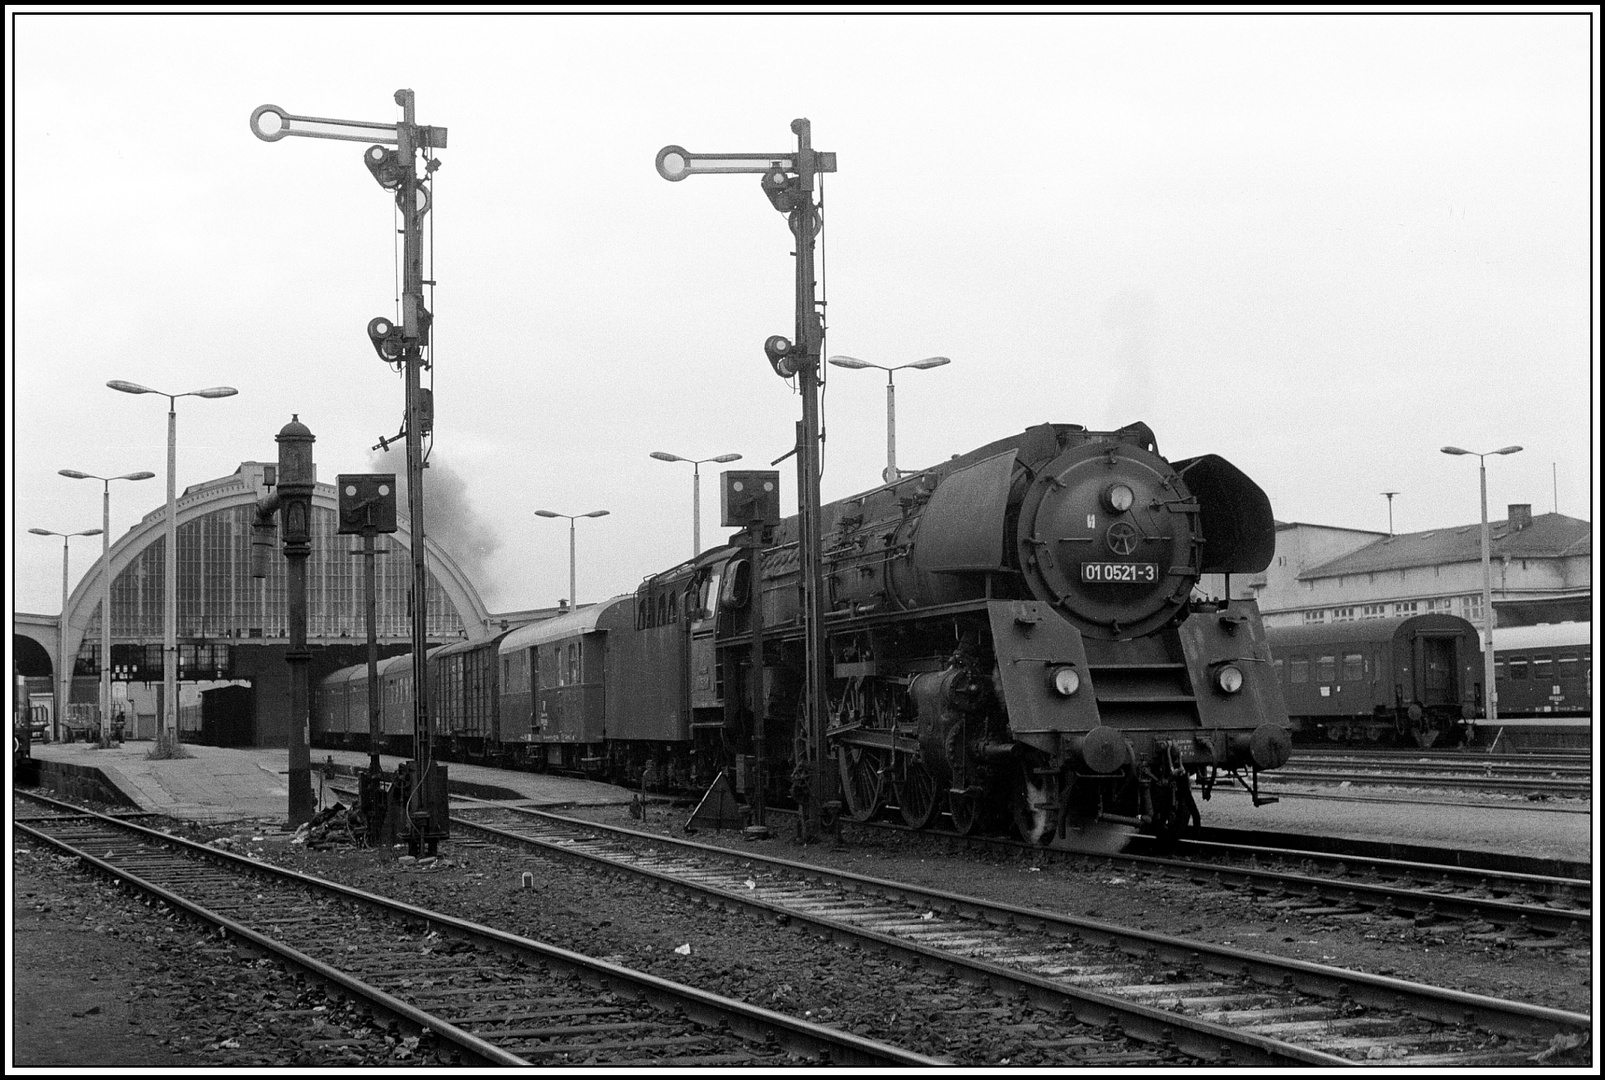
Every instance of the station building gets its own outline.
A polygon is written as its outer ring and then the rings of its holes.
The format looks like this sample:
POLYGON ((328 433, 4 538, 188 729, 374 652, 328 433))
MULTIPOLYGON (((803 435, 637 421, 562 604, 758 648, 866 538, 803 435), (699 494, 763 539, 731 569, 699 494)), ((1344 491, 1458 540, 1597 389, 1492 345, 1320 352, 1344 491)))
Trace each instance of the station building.
MULTIPOLYGON (((1436 613, 1454 614, 1484 628, 1481 521, 1398 535, 1299 522, 1276 522, 1276 553, 1266 571, 1229 580, 1233 597, 1256 599, 1266 626, 1273 627, 1436 613)), ((1533 516, 1530 504, 1510 504, 1504 521, 1489 521, 1494 626, 1507 627, 1592 620, 1592 523, 1556 513, 1533 516)), ((1212 594, 1219 595, 1226 585, 1216 577, 1212 594)))
MULTIPOLYGON (((198 733, 200 692, 232 684, 250 690, 231 698, 245 714, 231 717, 232 742, 260 746, 287 746, 289 714, 287 563, 276 543, 266 578, 251 576, 251 538, 257 500, 271 491, 264 483, 264 462, 243 462, 234 474, 186 488, 177 502, 177 600, 181 729, 188 740, 198 733)), ((111 605, 113 700, 132 737, 152 737, 159 714, 164 635, 166 503, 148 514, 110 547, 108 567, 99 559, 69 595, 66 650, 74 667, 68 707, 98 705, 101 662, 101 603, 106 573, 112 574, 111 605)), ((339 534, 336 487, 318 482, 313 495, 312 553, 307 562, 307 641, 313 682, 341 667, 367 661, 362 539, 339 534)), ((426 538, 427 634, 430 646, 479 637, 557 613, 555 608, 491 616, 473 584, 450 554, 426 538)), ((398 532, 379 536, 376 564, 376 624, 381 659, 411 650, 411 542, 406 520, 398 520, 398 532)), ((59 618, 18 613, 13 624, 15 672, 47 690, 59 670, 59 618)))

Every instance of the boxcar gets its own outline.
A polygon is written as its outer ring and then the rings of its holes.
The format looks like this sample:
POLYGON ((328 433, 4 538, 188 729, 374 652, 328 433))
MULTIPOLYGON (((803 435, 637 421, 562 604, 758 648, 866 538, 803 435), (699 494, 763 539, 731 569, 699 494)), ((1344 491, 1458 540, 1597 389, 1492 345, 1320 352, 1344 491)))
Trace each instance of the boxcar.
POLYGON ((1466 722, 1481 714, 1483 702, 1483 661, 1476 628, 1465 620, 1445 613, 1267 629, 1274 663, 1297 739, 1327 742, 1403 743, 1425 747, 1464 741, 1466 722))
POLYGON ((498 646, 507 633, 492 637, 460 642, 439 648, 430 654, 428 665, 431 683, 430 707, 436 738, 444 741, 450 756, 459 761, 488 761, 497 757, 498 717, 501 696, 496 685, 498 646))

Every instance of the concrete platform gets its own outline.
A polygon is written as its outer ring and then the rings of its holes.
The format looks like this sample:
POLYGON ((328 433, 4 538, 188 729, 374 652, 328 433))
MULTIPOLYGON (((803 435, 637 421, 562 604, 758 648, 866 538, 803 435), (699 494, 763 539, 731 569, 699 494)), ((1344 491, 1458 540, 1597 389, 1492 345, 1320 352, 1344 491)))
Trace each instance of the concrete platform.
MULTIPOLYGON (((288 752, 284 749, 232 748, 186 745, 187 758, 151 760, 152 741, 132 741, 105 750, 82 742, 35 745, 31 754, 40 764, 43 784, 87 791, 99 783, 101 798, 180 819, 211 823, 252 820, 284 823, 288 816, 288 752)), ((449 790, 454 794, 519 800, 521 805, 538 807, 587 806, 628 804, 633 792, 613 785, 579 779, 448 763, 449 790)), ((321 766, 332 760, 337 774, 366 769, 369 756, 363 752, 316 750, 312 754, 314 798, 319 797, 321 766)), ((386 772, 392 771, 405 759, 386 755, 380 759, 386 772)), ((326 792, 319 806, 334 802, 335 795, 326 792)))

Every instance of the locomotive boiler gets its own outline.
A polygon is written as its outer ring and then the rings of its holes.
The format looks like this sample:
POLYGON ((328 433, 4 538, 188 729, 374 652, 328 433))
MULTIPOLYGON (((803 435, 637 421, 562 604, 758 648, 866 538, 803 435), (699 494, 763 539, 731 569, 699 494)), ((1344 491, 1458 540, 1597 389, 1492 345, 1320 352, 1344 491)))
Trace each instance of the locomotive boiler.
MULTIPOLYGON (((1230 463, 1214 455, 1167 462, 1145 424, 1100 433, 1056 423, 1037 427, 822 509, 828 675, 828 746, 839 770, 845 813, 862 820, 893 807, 910 826, 927 827, 944 814, 960 833, 1010 822, 1029 843, 1049 842, 1100 822, 1124 822, 1166 835, 1199 818, 1191 781, 1208 791, 1225 775, 1257 790, 1257 773, 1283 765, 1290 751, 1287 717, 1256 606, 1251 600, 1206 600, 1194 593, 1202 575, 1258 572, 1274 551, 1274 524, 1264 492, 1230 463)), ((753 618, 762 618, 764 730, 793 732, 802 682, 796 517, 783 521, 754 576, 744 549, 726 549, 679 571, 688 594, 718 592, 719 608, 701 604, 703 692, 692 727, 721 727, 736 750, 752 747, 756 728, 747 701, 753 618)), ((654 579, 637 595, 650 611, 654 579)), ((788 750, 769 739, 770 761, 788 750)), ((695 633, 686 653, 698 665, 695 633)))

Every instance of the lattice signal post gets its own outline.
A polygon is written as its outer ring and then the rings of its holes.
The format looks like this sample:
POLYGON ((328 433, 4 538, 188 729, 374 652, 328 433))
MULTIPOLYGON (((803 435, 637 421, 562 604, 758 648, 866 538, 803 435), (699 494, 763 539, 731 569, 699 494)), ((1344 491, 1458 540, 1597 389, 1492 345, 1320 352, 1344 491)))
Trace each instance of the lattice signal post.
POLYGON ((249 123, 255 136, 270 143, 291 136, 372 143, 364 152, 364 163, 383 190, 392 191, 403 222, 404 246, 400 325, 383 316, 368 323, 369 340, 382 360, 403 370, 405 377, 405 423, 411 550, 413 566, 412 638, 414 723, 414 759, 407 796, 409 844, 416 855, 426 847, 431 851, 446 834, 444 767, 435 765, 428 707, 425 534, 422 438, 432 425, 432 406, 421 384, 421 370, 428 365, 423 352, 429 348, 432 316, 424 304, 422 275, 422 224, 432 205, 427 180, 440 165, 431 151, 447 147, 447 129, 416 124, 413 90, 401 89, 393 95, 404 116, 400 122, 380 123, 292 115, 277 105, 262 105, 252 112, 249 123), (416 163, 420 153, 424 159, 425 182, 420 182, 416 163))
POLYGON ((797 137, 797 150, 780 153, 696 154, 676 145, 665 146, 656 156, 656 169, 665 180, 678 181, 695 174, 759 173, 762 189, 775 209, 786 215, 795 243, 795 326, 793 338, 774 334, 764 343, 765 356, 778 376, 797 379, 802 403, 802 420, 797 441, 801 610, 804 618, 805 654, 804 719, 799 741, 795 793, 802 808, 803 839, 816 837, 822 826, 827 804, 838 805, 835 769, 825 768, 825 726, 827 716, 822 586, 822 545, 819 533, 820 505, 818 396, 825 326, 816 294, 813 251, 822 220, 814 195, 816 175, 836 171, 836 155, 811 148, 811 124, 805 117, 793 121, 790 128, 797 137))

